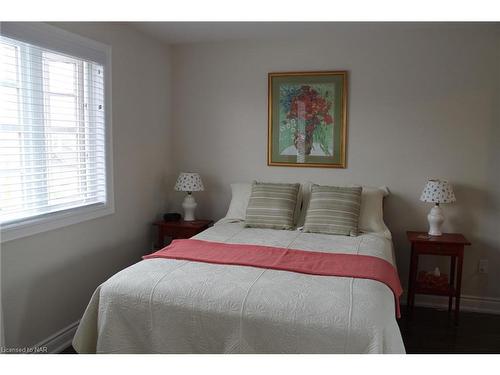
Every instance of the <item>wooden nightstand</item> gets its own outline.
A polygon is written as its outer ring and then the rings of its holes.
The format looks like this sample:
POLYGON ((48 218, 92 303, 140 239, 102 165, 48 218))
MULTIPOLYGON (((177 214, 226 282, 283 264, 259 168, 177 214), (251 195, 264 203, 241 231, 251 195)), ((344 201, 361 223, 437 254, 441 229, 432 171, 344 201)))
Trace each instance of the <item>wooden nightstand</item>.
POLYGON ((407 237, 411 244, 411 255, 410 270, 408 288, 408 296, 407 305, 409 316, 413 313, 415 294, 422 294, 448 296, 448 311, 451 312, 452 308, 453 297, 455 297, 455 323, 458 324, 461 289, 462 269, 463 263, 464 247, 472 244, 461 234, 455 233, 444 233, 440 236, 430 236, 425 232, 421 232, 407 231, 407 237), (417 282, 418 266, 419 255, 423 254, 432 255, 451 256, 450 267, 449 286, 445 289, 433 289, 424 287, 417 282))
POLYGON ((186 239, 191 237, 203 231, 212 225, 214 221, 208 220, 204 220, 186 221, 181 220, 177 221, 159 221, 152 224, 158 227, 158 241, 157 245, 160 249, 164 247, 164 237, 167 236, 171 237, 173 239, 186 239))

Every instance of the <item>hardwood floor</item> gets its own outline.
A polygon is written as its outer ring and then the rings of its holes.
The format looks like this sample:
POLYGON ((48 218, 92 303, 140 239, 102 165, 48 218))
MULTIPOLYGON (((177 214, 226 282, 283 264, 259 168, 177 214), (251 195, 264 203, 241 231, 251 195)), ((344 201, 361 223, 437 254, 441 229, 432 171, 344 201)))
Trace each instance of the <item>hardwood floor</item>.
POLYGON ((457 327, 446 310, 440 310, 428 308, 416 307, 412 321, 407 319, 404 306, 402 306, 402 318, 398 321, 406 349, 408 354, 477 354, 482 353, 487 354, 500 353, 500 315, 468 312, 460 312, 460 321, 457 327))
POLYGON ((71 346, 69 346, 69 347, 63 350, 60 354, 77 354, 73 347, 71 346))
MULTIPOLYGON (((415 308, 413 319, 408 321, 405 312, 405 306, 402 306, 402 318, 398 321, 405 345, 408 354, 477 354, 481 353, 488 354, 500 354, 500 315, 465 312, 460 312, 460 324, 455 326, 447 311, 419 307, 415 308)), ((75 354, 74 348, 69 347, 61 354, 75 354)))

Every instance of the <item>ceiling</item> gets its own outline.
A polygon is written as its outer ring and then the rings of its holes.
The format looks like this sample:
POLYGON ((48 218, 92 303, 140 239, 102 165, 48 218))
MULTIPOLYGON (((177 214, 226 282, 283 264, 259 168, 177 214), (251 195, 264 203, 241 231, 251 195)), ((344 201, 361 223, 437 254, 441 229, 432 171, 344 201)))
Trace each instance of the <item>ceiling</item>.
POLYGON ((302 23, 283 22, 281 23, 275 22, 168 22, 134 22, 128 24, 133 27, 147 34, 170 44, 212 42, 251 39, 291 37, 305 33, 318 32, 328 26, 328 23, 302 23))
POLYGON ((486 27, 498 27, 499 23, 466 23, 419 23, 411 22, 405 23, 363 22, 130 22, 127 24, 140 31, 164 42, 170 44, 197 43, 242 40, 289 38, 300 37, 322 33, 328 33, 341 31, 372 30, 397 26, 399 31, 402 27, 408 29, 427 28, 479 27, 479 25, 486 27))

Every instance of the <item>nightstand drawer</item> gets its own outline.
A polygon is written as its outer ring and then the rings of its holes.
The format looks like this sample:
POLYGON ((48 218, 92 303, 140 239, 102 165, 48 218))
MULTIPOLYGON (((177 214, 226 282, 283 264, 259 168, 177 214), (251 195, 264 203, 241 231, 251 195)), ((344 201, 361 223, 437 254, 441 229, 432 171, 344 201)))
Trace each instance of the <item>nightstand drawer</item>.
POLYGON ((174 239, 186 239, 190 238, 194 236, 200 232, 200 230, 193 228, 194 229, 188 228, 190 229, 185 228, 187 229, 179 229, 171 231, 167 230, 165 232, 166 236, 170 236, 174 239))
POLYGON ((161 249, 164 245, 164 237, 168 237, 171 239, 187 239, 192 237, 203 231, 211 226, 213 222, 210 220, 200 220, 188 221, 181 220, 177 221, 159 221, 152 224, 158 228, 158 236, 157 247, 161 249))
POLYGON ((414 244, 416 251, 420 254, 448 255, 453 255, 458 254, 461 249, 463 249, 463 245, 451 244, 427 242, 423 243, 418 242, 414 244))

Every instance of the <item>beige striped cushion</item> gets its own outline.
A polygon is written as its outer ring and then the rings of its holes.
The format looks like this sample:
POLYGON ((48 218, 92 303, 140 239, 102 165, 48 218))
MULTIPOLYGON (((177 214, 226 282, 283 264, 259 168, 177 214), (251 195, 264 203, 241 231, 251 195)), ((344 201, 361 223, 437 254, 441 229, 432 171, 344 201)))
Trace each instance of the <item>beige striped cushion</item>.
POLYGON ((312 185, 311 190, 311 195, 304 225, 304 231, 308 232, 332 234, 358 236, 358 223, 360 211, 362 187, 341 187, 312 185))
POLYGON ((300 184, 262 183, 255 182, 252 187, 252 191, 246 212, 245 225, 247 227, 279 229, 292 229, 294 216, 300 184))

